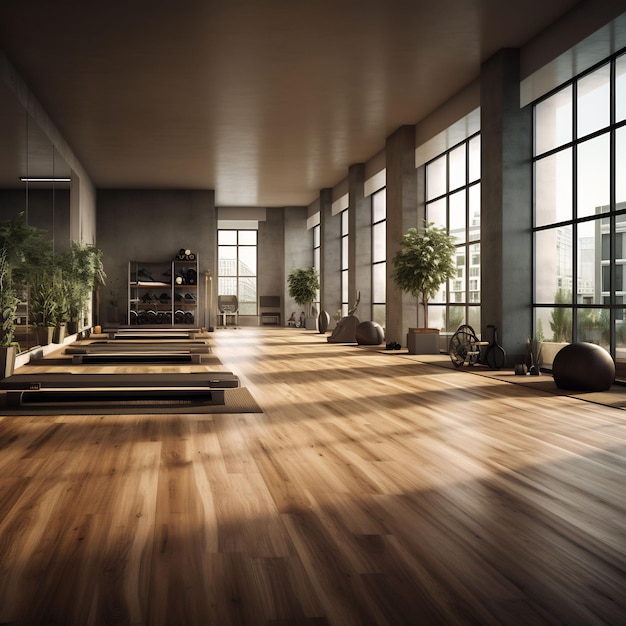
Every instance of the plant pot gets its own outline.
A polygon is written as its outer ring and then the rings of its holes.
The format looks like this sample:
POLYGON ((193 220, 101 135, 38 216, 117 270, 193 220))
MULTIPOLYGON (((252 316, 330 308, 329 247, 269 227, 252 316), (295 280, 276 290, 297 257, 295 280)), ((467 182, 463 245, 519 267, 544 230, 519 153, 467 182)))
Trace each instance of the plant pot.
POLYGON ((76 320, 72 320, 67 322, 67 333, 70 335, 76 334, 78 331, 78 321, 76 320))
POLYGON ((61 344, 63 343, 66 333, 66 324, 61 324, 56 326, 54 330, 53 341, 54 343, 61 344))
POLYGON ((36 339, 38 344, 42 346, 47 345, 53 343, 53 337, 55 329, 54 327, 45 327, 35 326, 34 328, 36 339))
POLYGON ((429 328, 409 328, 407 335, 407 348, 409 354, 440 354, 439 337, 439 329, 429 328))
POLYGON ((16 346, 0 347, 0 366, 3 368, 0 372, 0 377, 5 378, 12 375, 14 373, 17 350, 16 346))

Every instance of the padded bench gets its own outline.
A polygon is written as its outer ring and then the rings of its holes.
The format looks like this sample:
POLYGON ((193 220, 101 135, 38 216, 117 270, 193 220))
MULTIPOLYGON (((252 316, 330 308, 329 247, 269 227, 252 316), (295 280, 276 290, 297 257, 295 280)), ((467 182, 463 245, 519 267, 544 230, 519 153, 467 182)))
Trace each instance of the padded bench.
POLYGON ((281 326, 281 314, 280 310, 281 304, 281 296, 259 296, 260 321, 261 325, 274 325, 281 326), (261 310, 263 309, 275 309, 273 310, 261 310))
POLYGON ((280 320, 281 316, 280 312, 261 312, 260 315, 262 325, 280 325, 280 320))

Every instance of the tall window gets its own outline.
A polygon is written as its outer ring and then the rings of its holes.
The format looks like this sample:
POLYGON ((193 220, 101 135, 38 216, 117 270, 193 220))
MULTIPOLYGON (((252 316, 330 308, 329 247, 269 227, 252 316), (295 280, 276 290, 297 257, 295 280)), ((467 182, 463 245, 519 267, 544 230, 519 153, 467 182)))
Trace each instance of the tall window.
POLYGON ((382 189, 371 195, 372 215, 372 321, 377 322, 384 328, 386 324, 386 190, 382 189))
POLYGON ((455 237, 457 274, 429 303, 429 324, 445 332, 453 333, 460 324, 467 323, 480 329, 480 217, 481 211, 480 166, 480 134, 475 134, 425 165, 426 186, 426 220, 444 227, 455 237))
MULTIPOLYGON (((313 266, 316 270, 319 276, 321 277, 321 227, 319 223, 313 227, 313 266)), ((320 293, 318 289, 313 305, 319 313, 320 309, 320 293)))
POLYGON ((539 339, 551 342, 589 341, 606 347, 618 361, 625 362, 626 326, 624 319, 624 238, 626 234, 626 87, 626 53, 616 56, 587 72, 535 104, 534 113, 534 331, 539 339))
POLYGON ((348 273, 349 269, 349 244, 348 233, 349 235, 348 209, 344 209, 340 214, 340 220, 341 260, 341 302, 342 316, 346 316, 348 312, 349 306, 348 300, 349 296, 348 273))
POLYGON ((240 315, 257 315, 257 230, 218 230, 218 295, 237 295, 240 315))

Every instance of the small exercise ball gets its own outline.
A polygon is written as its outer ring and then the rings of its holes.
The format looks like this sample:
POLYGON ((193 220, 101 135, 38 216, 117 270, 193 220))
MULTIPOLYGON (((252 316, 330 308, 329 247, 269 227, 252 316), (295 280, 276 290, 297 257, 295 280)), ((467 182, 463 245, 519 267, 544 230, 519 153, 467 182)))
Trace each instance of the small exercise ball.
POLYGON ((380 345, 384 340, 384 333, 382 327, 378 323, 371 321, 364 321, 358 325, 355 332, 356 340, 359 345, 380 345))
POLYGON ((592 343, 584 342, 576 342, 563 347, 556 355, 553 361, 552 372, 555 383, 558 388, 579 391, 604 391, 609 389, 615 380, 615 364, 610 354, 602 347, 592 343))

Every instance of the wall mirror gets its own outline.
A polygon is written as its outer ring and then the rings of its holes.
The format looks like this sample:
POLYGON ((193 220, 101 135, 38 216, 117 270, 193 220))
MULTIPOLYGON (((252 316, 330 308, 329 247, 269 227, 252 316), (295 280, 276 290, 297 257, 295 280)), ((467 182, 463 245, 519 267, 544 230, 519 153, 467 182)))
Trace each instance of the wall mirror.
MULTIPOLYGON (((23 213, 27 224, 45 230, 52 241, 54 253, 68 249, 70 238, 70 216, 71 170, 45 133, 28 113, 11 88, 0 78, 0 221, 9 220, 23 213)), ((16 286, 20 302, 15 315, 16 327, 15 338, 22 352, 39 343, 29 319, 29 292, 25 286, 16 286)))

